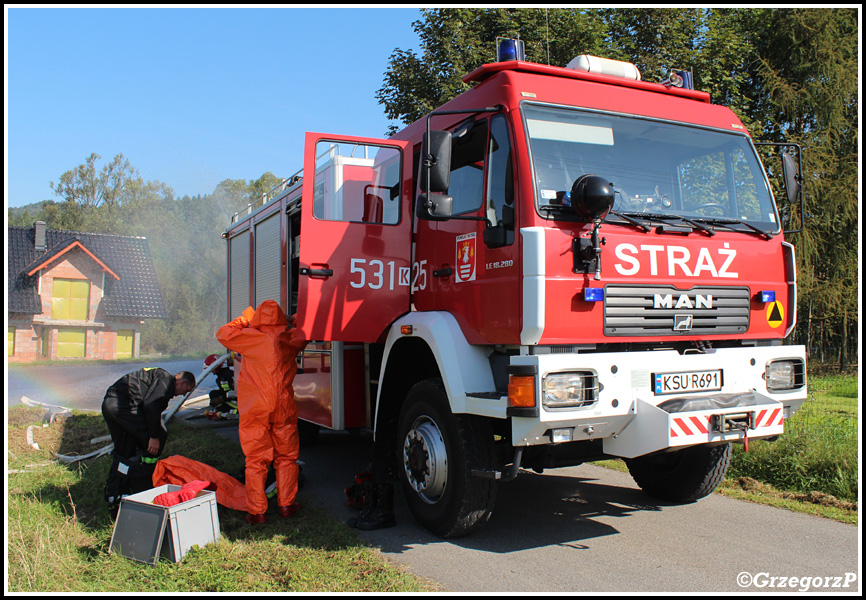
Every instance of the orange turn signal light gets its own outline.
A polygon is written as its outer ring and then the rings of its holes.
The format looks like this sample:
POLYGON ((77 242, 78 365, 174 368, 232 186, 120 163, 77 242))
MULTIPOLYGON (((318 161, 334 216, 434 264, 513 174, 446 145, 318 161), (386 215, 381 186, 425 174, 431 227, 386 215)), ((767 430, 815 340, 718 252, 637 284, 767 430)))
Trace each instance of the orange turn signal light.
POLYGON ((402 325, 400 328, 401 334, 406 335, 411 335, 413 332, 413 326, 411 325, 402 325))
POLYGON ((511 375, 509 381, 508 390, 509 406, 514 407, 536 407, 535 386, 535 376, 517 376, 511 375))

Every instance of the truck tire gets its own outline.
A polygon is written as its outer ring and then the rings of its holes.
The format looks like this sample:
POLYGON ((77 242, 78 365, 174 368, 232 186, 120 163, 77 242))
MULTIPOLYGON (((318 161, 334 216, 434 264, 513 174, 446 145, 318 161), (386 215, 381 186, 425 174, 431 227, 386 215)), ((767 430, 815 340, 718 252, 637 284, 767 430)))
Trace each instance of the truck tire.
POLYGON ((399 417, 397 435, 398 469, 402 487, 410 509, 417 521, 427 529, 443 538, 454 538, 463 536, 478 530, 489 520, 495 502, 496 488, 494 479, 478 477, 472 474, 472 469, 490 469, 494 463, 491 425, 484 419, 476 416, 452 414, 442 381, 436 378, 422 381, 414 385, 408 393, 399 417))
POLYGON ((672 452, 649 455, 626 460, 629 471, 638 486, 647 494, 658 499, 679 503, 692 502, 712 493, 723 479, 730 463, 732 452, 730 443, 714 446, 695 446, 672 452))

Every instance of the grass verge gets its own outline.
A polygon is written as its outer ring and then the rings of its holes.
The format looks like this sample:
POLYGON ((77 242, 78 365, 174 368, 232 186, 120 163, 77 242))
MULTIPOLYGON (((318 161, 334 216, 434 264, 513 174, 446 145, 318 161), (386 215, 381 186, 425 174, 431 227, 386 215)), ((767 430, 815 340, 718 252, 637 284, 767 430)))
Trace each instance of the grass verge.
MULTIPOLYGON (((435 586, 418 578, 385 559, 378 551, 366 545, 348 528, 330 518, 299 494, 304 509, 293 519, 270 518, 267 524, 252 528, 245 523, 243 514, 218 505, 221 534, 220 541, 192 549, 179 564, 161 560, 155 568, 132 561, 108 551, 113 528, 102 495, 110 460, 109 456, 65 466, 53 460, 54 454, 83 455, 101 446, 90 445, 90 440, 108 434, 100 413, 75 413, 44 428, 41 424, 43 411, 19 405, 8 409, 7 502, 8 592, 358 592, 419 592, 436 590, 435 586), (27 442, 27 429, 33 425, 31 438, 38 450, 27 442)), ((226 451, 228 442, 206 429, 194 429, 171 423, 167 454, 182 454, 228 473, 240 473, 244 465, 241 451, 226 451)))

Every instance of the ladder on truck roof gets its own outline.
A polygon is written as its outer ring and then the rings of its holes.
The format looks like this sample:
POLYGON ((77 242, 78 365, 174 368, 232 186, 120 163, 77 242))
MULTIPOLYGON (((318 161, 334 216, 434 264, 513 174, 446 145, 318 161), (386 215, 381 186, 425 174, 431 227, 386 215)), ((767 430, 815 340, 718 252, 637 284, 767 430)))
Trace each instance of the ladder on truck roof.
POLYGON ((303 168, 290 177, 283 180, 279 184, 256 200, 250 203, 244 208, 234 214, 231 219, 232 224, 238 222, 242 216, 249 216, 257 209, 282 195, 284 191, 289 190, 299 185, 302 181, 303 168))
MULTIPOLYGON (((301 184, 303 179, 303 167, 290 177, 283 180, 279 184, 256 200, 250 203, 244 208, 234 214, 231 219, 232 224, 238 222, 242 216, 249 216, 257 209, 272 201, 278 197, 282 196, 285 191, 290 190, 301 184)), ((317 164, 319 159, 326 155, 339 156, 341 144, 333 143, 327 150, 316 156, 317 164)), ((364 145, 355 145, 355 149, 361 146, 364 150, 364 158, 368 158, 368 146, 364 145)), ((354 149, 349 156, 354 157, 354 149)))

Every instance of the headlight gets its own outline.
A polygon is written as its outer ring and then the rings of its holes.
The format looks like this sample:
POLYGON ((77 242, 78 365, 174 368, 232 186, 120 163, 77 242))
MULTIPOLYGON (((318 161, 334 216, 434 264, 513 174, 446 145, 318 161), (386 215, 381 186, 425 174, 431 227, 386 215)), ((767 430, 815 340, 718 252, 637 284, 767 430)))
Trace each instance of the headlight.
POLYGON ((805 386, 805 365, 802 360, 794 359, 788 360, 778 360, 767 363, 765 373, 765 379, 768 390, 775 391, 790 390, 799 388, 805 386))
POLYGON ((543 406, 548 409, 580 408, 592 405, 598 400, 598 382, 595 373, 587 371, 559 373, 549 374, 543 381, 543 406))

